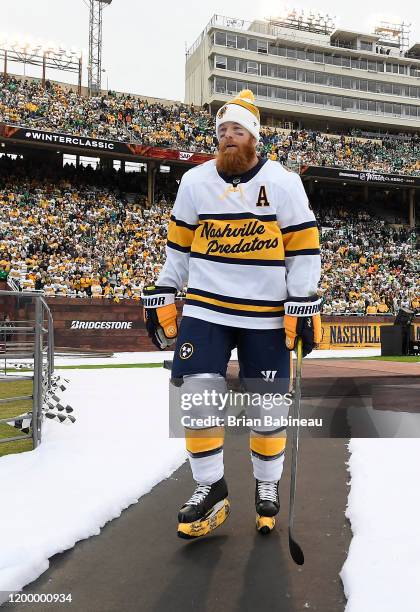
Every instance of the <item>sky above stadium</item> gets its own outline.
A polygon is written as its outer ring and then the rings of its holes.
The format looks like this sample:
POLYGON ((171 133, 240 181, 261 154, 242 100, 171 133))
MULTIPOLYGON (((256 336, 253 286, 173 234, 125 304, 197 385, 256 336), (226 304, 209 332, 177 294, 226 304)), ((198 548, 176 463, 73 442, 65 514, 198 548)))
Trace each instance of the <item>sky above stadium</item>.
MULTIPOLYGON (((395 22, 401 20, 412 24, 410 42, 420 42, 420 3, 416 0, 407 0, 403 3, 397 4, 388 0, 355 0, 345 3, 339 3, 335 0, 319 0, 316 4, 309 0, 283 3, 272 0, 210 0, 192 3, 188 0, 149 2, 137 0, 114 0, 104 11, 103 40, 103 87, 150 96, 180 100, 184 99, 185 46, 190 47, 214 14, 248 20, 278 15, 284 11, 285 7, 308 10, 316 10, 336 17, 336 26, 346 29, 356 29, 363 32, 372 32, 375 24, 382 20, 395 22)), ((86 50, 88 46, 88 9, 84 0, 3 0, 0 34, 64 44, 66 48, 73 47, 86 50)), ((74 75, 66 73, 59 75, 50 71, 50 78, 75 82, 74 75)), ((40 76, 40 68, 26 67, 26 75, 40 76)), ((23 67, 10 64, 9 72, 23 73, 23 67)), ((86 60, 82 84, 87 84, 86 60)))

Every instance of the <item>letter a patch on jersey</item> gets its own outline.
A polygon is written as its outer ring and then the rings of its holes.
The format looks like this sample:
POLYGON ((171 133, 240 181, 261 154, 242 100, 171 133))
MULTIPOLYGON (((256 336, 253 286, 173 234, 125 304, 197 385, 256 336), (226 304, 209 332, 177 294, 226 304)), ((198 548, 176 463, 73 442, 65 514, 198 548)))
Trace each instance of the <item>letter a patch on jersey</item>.
POLYGON ((269 206, 270 204, 267 197, 266 190, 264 185, 263 184, 260 188, 258 198, 256 205, 257 206, 269 206))

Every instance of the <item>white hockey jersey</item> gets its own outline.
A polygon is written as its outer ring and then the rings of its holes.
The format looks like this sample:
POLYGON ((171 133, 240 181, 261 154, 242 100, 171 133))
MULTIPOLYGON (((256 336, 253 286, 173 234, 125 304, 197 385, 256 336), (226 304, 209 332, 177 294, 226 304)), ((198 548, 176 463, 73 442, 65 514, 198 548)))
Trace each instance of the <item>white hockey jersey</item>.
POLYGON ((299 176, 283 168, 278 162, 263 159, 246 174, 228 177, 218 173, 214 159, 186 172, 181 181, 168 229, 167 258, 157 281, 157 285, 174 287, 179 290, 188 285, 183 315, 220 324, 245 328, 266 329, 283 327, 284 303, 288 296, 305 297, 316 293, 320 272, 319 235, 315 219, 299 176))

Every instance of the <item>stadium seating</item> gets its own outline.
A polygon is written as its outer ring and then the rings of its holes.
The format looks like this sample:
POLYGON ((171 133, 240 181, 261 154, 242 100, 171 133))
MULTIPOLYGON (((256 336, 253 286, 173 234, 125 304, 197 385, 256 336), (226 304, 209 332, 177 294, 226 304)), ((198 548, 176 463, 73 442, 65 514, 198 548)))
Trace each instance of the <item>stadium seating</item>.
MULTIPOLYGON (((128 200, 123 192, 95 184, 82 184, 86 180, 85 169, 79 168, 80 180, 64 178, 50 179, 31 177, 22 178, 11 173, 8 165, 8 173, 0 179, 0 205, 3 213, 0 219, 0 279, 13 279, 23 290, 44 289, 47 295, 90 297, 138 298, 144 282, 157 274, 162 264, 166 239, 166 228, 172 202, 163 200, 157 205, 147 207, 144 196, 133 196, 128 200)), ((89 172, 92 181, 96 172, 89 172)))
MULTIPOLYGON (((0 76, 0 122, 28 127, 107 139, 138 142, 145 144, 201 152, 214 153, 217 147, 214 118, 201 108, 178 103, 170 105, 155 103, 126 94, 109 93, 105 96, 88 98, 80 96, 74 91, 65 91, 59 84, 47 81, 45 89, 39 81, 17 79, 9 76, 6 84, 0 76)), ((418 137, 405 140, 387 139, 376 141, 344 135, 329 135, 310 130, 288 130, 272 127, 263 127, 261 137, 260 152, 285 164, 303 164, 403 174, 420 175, 420 142, 418 137)))
MULTIPOLYGON (((0 204, 4 213, 0 219, 0 280, 12 280, 23 289, 43 289, 48 296, 90 297, 94 299, 138 299, 143 285, 155 278, 164 262, 167 224, 177 185, 162 177, 157 181, 158 203, 150 207, 146 199, 147 183, 145 174, 116 172, 112 169, 67 166, 61 170, 27 160, 12 161, 2 156, 0 160, 0 204)), ((374 211, 325 203, 315 210, 321 230, 323 270, 321 292, 324 297, 324 314, 394 314, 400 304, 420 310, 419 251, 415 249, 415 233, 389 223, 374 211)), ((106 96, 86 98, 49 81, 44 89, 38 81, 0 77, 0 122, 68 133, 211 153, 217 151, 214 118, 203 109, 178 103, 153 103, 125 94, 110 92, 106 96)), ((353 136, 324 134, 315 131, 262 127, 259 152, 286 165, 308 164, 420 176, 420 142, 418 138, 373 140, 353 136)))
POLYGON ((320 289, 324 299, 323 314, 395 314, 401 305, 410 307, 419 312, 420 282, 419 274, 420 266, 420 254, 415 248, 416 232, 407 230, 404 226, 387 224, 384 219, 371 217, 367 212, 353 212, 337 208, 319 209, 315 211, 321 231, 322 277, 320 289))
MULTIPOLYGON (((68 167, 48 178, 48 173, 20 161, 12 162, 7 158, 0 158, 0 205, 3 213, 0 219, 0 280, 13 279, 23 290, 43 289, 48 296, 88 297, 94 299, 138 299, 143 285, 155 279, 164 262, 167 225, 172 203, 172 194, 166 194, 158 204, 148 205, 144 197, 130 193, 132 177, 126 177, 127 183, 114 172, 107 176, 102 170, 68 167)), ((361 209, 326 205, 314 207, 321 231, 323 268, 321 290, 324 300, 324 314, 394 314, 400 305, 410 306, 420 312, 420 253, 414 249, 416 235, 400 225, 390 224, 361 209)))

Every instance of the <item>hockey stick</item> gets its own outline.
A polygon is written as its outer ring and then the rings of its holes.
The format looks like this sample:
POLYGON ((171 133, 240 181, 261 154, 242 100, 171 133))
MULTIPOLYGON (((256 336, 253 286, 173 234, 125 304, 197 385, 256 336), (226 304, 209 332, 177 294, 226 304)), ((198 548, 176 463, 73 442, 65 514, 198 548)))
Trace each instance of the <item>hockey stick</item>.
MULTIPOLYGON (((299 423, 292 428, 292 446, 291 471, 289 509, 288 527, 289 541, 289 548, 290 554, 295 563, 299 565, 304 565, 304 555, 302 549, 293 537, 294 509, 295 504, 296 486, 297 461, 299 437, 299 423)), ((297 355, 294 399, 292 407, 292 419, 300 419, 301 385, 302 349, 302 340, 300 337, 297 342, 297 347, 296 351, 297 355)))

